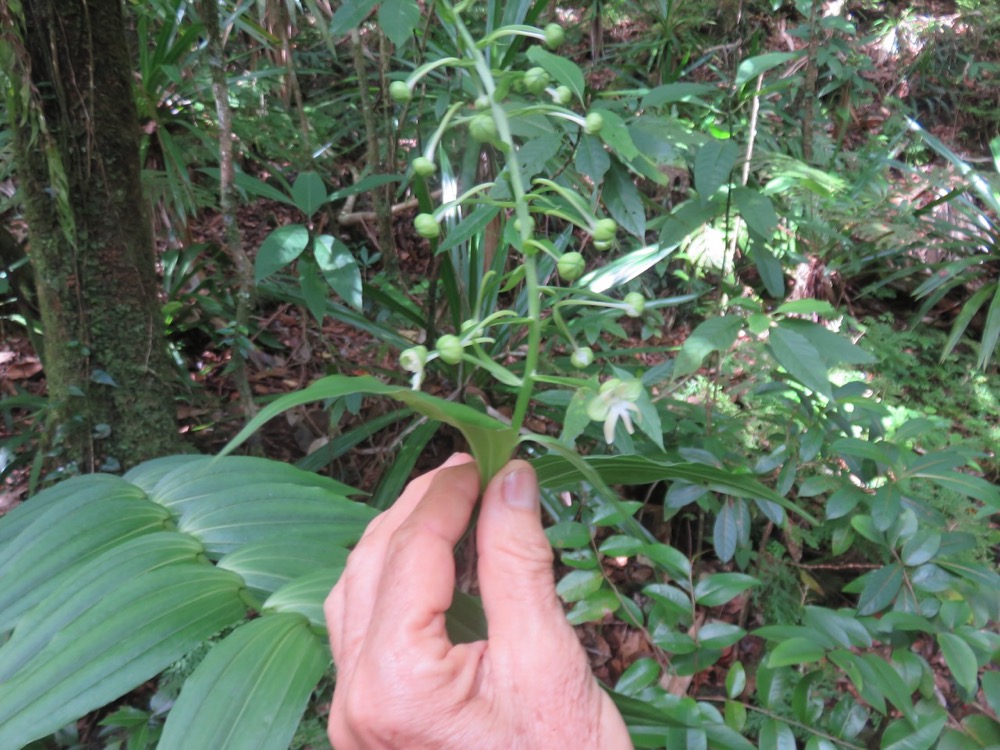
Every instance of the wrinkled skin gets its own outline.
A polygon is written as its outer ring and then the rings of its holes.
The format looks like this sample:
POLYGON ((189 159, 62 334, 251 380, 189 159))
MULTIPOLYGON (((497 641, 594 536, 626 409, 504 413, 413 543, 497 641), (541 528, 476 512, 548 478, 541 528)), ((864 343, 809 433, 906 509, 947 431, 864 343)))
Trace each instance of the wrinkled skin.
POLYGON ((489 640, 453 646, 446 633, 444 613, 451 604, 455 581, 454 547, 467 528, 479 490, 478 472, 469 455, 455 454, 441 467, 414 480, 391 509, 374 519, 348 560, 344 574, 326 601, 325 609, 338 678, 330 713, 329 736, 335 750, 624 750, 632 748, 624 722, 608 696, 600 689, 556 595, 552 568, 553 554, 542 529, 535 473, 528 463, 513 460, 491 482, 485 493, 477 525, 478 575, 489 632, 489 640))

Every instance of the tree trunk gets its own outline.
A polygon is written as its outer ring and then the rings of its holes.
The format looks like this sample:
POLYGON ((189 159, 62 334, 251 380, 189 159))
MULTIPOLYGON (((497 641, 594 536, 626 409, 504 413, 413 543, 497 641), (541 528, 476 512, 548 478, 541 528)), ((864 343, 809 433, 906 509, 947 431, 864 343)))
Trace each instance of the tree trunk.
POLYGON ((10 81, 8 111, 15 139, 15 157, 29 231, 29 256, 34 269, 45 339, 43 357, 50 398, 49 449, 58 465, 76 471, 113 470, 180 449, 171 385, 173 378, 162 332, 152 234, 140 183, 137 118, 120 0, 23 0, 0 10, 5 31, 3 62, 10 81))

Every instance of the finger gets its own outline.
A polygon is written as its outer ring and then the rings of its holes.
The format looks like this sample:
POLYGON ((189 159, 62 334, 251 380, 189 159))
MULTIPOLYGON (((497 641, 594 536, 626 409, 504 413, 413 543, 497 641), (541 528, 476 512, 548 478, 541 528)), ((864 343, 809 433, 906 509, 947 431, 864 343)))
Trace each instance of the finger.
POLYGON ((463 453, 455 453, 439 467, 422 475, 410 482, 396 503, 370 523, 355 549, 350 554, 343 574, 326 601, 324 608, 332 652, 340 670, 348 668, 348 661, 354 660, 368 630, 376 597, 376 591, 385 563, 385 551, 392 534, 412 511, 426 493, 436 475, 445 468, 472 462, 472 457, 463 453))
POLYGON ((478 568, 480 588, 489 631, 490 651, 516 658, 522 653, 558 655, 580 650, 577 637, 565 618, 564 612, 555 590, 552 549, 542 528, 537 481, 533 468, 525 461, 511 461, 491 482, 484 495, 478 523, 477 549, 479 554, 478 568), (532 649, 524 650, 524 644, 532 644, 532 649))
POLYGON ((459 452, 453 454, 438 467, 429 471, 409 482, 403 492, 393 505, 374 519, 365 530, 362 539, 377 534, 387 538, 401 525, 414 509, 426 492, 437 473, 443 469, 471 462, 475 459, 468 454, 459 452))
POLYGON ((479 491, 478 470, 473 462, 442 469, 434 478, 426 493, 410 515, 392 535, 388 545, 371 621, 371 636, 375 642, 388 643, 403 649, 427 645, 428 640, 437 642, 441 656, 451 645, 446 636, 443 615, 452 602, 455 580, 454 547, 467 528, 479 491))

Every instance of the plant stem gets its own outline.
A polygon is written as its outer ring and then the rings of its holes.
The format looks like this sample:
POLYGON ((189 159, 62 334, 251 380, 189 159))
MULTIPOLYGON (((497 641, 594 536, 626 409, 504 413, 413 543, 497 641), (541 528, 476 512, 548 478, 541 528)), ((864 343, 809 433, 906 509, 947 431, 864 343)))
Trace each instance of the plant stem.
POLYGON ((531 233, 528 206, 517 157, 517 153, 505 111, 495 98, 496 88, 490 67, 467 27, 453 8, 449 7, 454 17, 454 24, 467 48, 467 52, 474 62, 476 72, 490 102, 499 137, 506 147, 507 172, 515 202, 515 211, 520 223, 520 233, 524 258, 526 293, 528 301, 528 347, 522 384, 519 390, 512 419, 512 426, 515 431, 519 431, 526 415, 533 388, 535 371, 537 367, 541 339, 540 296, 535 252, 526 245, 531 233))

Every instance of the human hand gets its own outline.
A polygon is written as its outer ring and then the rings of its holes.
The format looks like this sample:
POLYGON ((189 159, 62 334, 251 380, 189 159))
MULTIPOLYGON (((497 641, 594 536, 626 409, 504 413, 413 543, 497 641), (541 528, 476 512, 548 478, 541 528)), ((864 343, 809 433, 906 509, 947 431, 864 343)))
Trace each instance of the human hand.
POLYGON ((467 528, 479 491, 478 471, 470 456, 455 454, 439 468, 412 481, 393 507, 373 520, 347 562, 346 569, 324 605, 332 650, 338 670, 329 724, 330 740, 336 750, 615 750, 632 749, 627 729, 615 706, 593 677, 586 657, 555 593, 552 550, 542 529, 536 477, 529 463, 512 460, 489 484, 481 506, 477 528, 479 584, 489 629, 488 640, 453 646, 445 631, 445 612, 451 604, 455 582, 454 546, 467 528))

